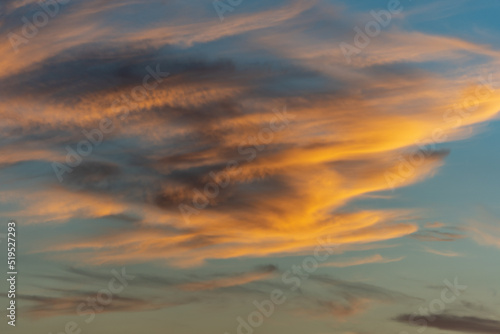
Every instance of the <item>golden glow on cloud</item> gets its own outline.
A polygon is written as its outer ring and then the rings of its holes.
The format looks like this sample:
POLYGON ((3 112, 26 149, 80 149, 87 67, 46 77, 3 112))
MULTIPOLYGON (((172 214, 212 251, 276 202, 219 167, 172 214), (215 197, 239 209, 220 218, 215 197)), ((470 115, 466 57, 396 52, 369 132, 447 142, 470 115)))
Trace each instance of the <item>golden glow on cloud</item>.
POLYGON ((353 266, 364 265, 362 264, 384 263, 397 262, 403 260, 405 257, 393 258, 385 258, 378 254, 377 254, 363 258, 354 258, 347 261, 337 262, 332 262, 324 264, 325 267, 340 267, 340 268, 353 266))
MULTIPOLYGON (((2 147, 1 162, 7 165, 24 161, 65 162, 65 147, 85 139, 81 129, 92 130, 105 118, 113 119, 115 128, 97 149, 59 185, 55 177, 33 181, 38 185, 51 185, 43 191, 8 190, 21 205, 8 213, 33 224, 125 215, 139 217, 130 229, 106 231, 91 237, 72 238, 33 251, 52 252, 55 258, 77 258, 95 264, 155 261, 183 267, 200 265, 209 259, 298 255, 314 249, 319 239, 327 237, 330 243, 342 245, 365 244, 408 236, 419 229, 409 218, 411 212, 390 209, 344 212, 345 205, 369 193, 409 185, 434 175, 443 162, 444 152, 427 152, 409 172, 401 176, 402 160, 411 160, 419 142, 432 138, 438 129, 443 142, 467 137, 469 127, 495 118, 500 104, 500 93, 481 83, 470 84, 480 69, 492 69, 500 55, 489 47, 458 39, 396 29, 385 32, 348 67, 337 45, 347 36, 310 37, 304 27, 309 10, 318 10, 319 4, 307 1, 253 14, 235 14, 230 23, 169 22, 126 33, 98 24, 103 17, 86 7, 54 21, 15 56, 8 41, 3 38, 0 83, 10 94, 0 102, 0 114, 9 121, 1 127, 17 137, 2 147), (244 52, 266 49, 269 63, 281 62, 287 71, 245 63, 239 54, 218 51, 211 58, 190 50, 201 44, 222 43, 231 36, 245 40, 244 52), (158 66, 171 74, 143 100, 125 104, 128 111, 112 105, 143 82, 147 66, 158 66), (227 186, 202 209, 194 207, 193 199, 229 161, 236 161, 239 168, 229 174, 227 186), (424 62, 459 62, 474 55, 488 59, 483 66, 464 68, 458 76, 427 71, 424 62), (482 93, 473 111, 449 109, 482 93), (92 173, 110 163, 120 171, 100 178, 92 173), (272 139, 263 141, 259 134, 276 122, 284 127, 272 132, 272 139), (277 29, 274 34, 258 38, 252 32, 277 29), (50 39, 54 30, 61 34, 61 41, 53 46, 50 39), (82 51, 97 39, 96 53, 82 51), (290 116, 288 124, 277 118, 276 112, 290 116), (192 210, 182 215, 178 205, 188 205, 192 210), (135 61, 138 65, 128 72, 124 69, 135 61), (388 171, 398 182, 388 183, 388 171), (119 51, 106 50, 108 43, 119 51), (58 80, 47 80, 56 74, 58 80)), ((214 286, 230 286, 262 278, 251 276, 234 281, 207 282, 214 286)), ((375 255, 347 265, 395 261, 375 255)), ((349 314, 349 310, 334 309, 335 313, 349 314)), ((185 289, 205 289, 191 284, 185 289)))

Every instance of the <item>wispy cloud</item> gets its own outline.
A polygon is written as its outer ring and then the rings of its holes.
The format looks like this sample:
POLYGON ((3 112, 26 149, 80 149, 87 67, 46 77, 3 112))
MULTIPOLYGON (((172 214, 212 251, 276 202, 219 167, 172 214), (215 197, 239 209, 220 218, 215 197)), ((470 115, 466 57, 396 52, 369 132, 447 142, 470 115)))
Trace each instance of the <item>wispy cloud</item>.
POLYGON ((396 262, 400 261, 404 259, 404 257, 392 258, 385 258, 378 254, 362 258, 355 258, 349 259, 345 261, 325 263, 323 266, 328 267, 345 267, 356 266, 365 264, 382 263, 387 263, 396 262))
POLYGON ((500 227, 498 227, 498 220, 489 213, 483 211, 481 214, 481 218, 470 222, 470 223, 467 229, 472 233, 473 238, 478 244, 500 248, 500 227))
POLYGON ((452 251, 441 251, 426 247, 425 246, 425 251, 429 253, 447 257, 463 257, 464 255, 460 253, 452 251))
POLYGON ((276 267, 270 266, 262 269, 258 271, 246 273, 219 278, 207 281, 195 282, 188 283, 180 285, 179 288, 190 291, 208 290, 212 290, 222 288, 234 286, 244 285, 256 281, 272 278, 276 273, 276 267))
MULTIPOLYGON (((404 151, 439 128, 446 142, 471 135, 464 130, 496 116, 500 95, 493 91, 460 126, 445 119, 446 111, 472 88, 468 78, 475 76, 478 66, 496 76, 495 65, 500 57, 495 49, 466 40, 395 28, 382 35, 348 68, 337 45, 347 36, 353 16, 342 18, 342 9, 313 1, 285 3, 258 11, 234 13, 224 25, 217 20, 201 20, 203 9, 188 20, 173 17, 130 26, 125 18, 137 1, 111 2, 102 11, 95 11, 96 1, 75 1, 45 27, 43 31, 15 55, 6 37, 0 46, 0 89, 6 97, 0 101, 2 137, 0 160, 7 187, 0 195, 5 199, 6 213, 32 224, 73 222, 78 219, 101 219, 132 215, 137 219, 125 229, 96 229, 92 237, 69 235, 52 245, 36 245, 30 251, 48 252, 57 260, 77 259, 94 264, 158 261, 181 267, 201 265, 209 259, 298 255, 315 248, 318 237, 333 236, 331 241, 340 245, 366 244, 409 236, 420 240, 441 241, 463 238, 459 233, 436 230, 419 231, 410 211, 387 209, 340 212, 352 200, 390 189, 385 172, 399 168, 404 151), (69 155, 103 119, 114 120, 114 130, 59 185, 50 164, 65 163, 69 155), (135 86, 142 84, 150 66, 156 67, 171 75, 145 98, 125 104, 135 86), (194 208, 196 195, 216 178, 220 182, 229 161, 239 166, 216 196, 208 198, 204 211, 194 208), (460 76, 445 67, 429 71, 428 62, 447 64, 454 61, 464 65, 460 76), (273 124, 280 125, 287 114, 287 126, 264 142, 261 131, 273 124), (310 24, 327 9, 333 16, 324 18, 324 28, 312 30, 310 24), (38 177, 28 179, 21 169, 37 164, 38 177), (189 224, 178 207, 189 205, 189 224), (475 66, 463 64, 464 60, 473 58, 475 66)), ((407 186, 433 176, 443 164, 448 151, 432 150, 399 186, 407 186)), ((9 12, 9 28, 18 29, 23 8, 9 12)), ((163 2, 153 1, 140 7, 147 13, 157 13, 163 2)))
POLYGON ((466 236, 467 235, 449 231, 431 230, 423 230, 411 235, 410 237, 422 241, 454 241, 468 237, 466 236))

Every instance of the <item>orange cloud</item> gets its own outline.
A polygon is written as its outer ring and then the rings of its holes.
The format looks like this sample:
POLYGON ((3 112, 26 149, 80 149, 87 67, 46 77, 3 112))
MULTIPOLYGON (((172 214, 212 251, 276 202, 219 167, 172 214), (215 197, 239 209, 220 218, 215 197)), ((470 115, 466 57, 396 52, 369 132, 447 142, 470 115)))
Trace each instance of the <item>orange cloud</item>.
POLYGON ((220 288, 243 285, 252 282, 270 278, 275 276, 275 270, 266 270, 266 271, 243 273, 245 274, 236 275, 207 281, 187 283, 180 286, 181 289, 189 291, 212 290, 220 288))
MULTIPOLYGON (((0 103, 0 115, 10 121, 0 125, 6 134, 0 152, 2 165, 14 174, 14 163, 64 163, 67 145, 75 147, 86 138, 81 130, 94 130, 103 118, 114 119, 115 130, 59 184, 53 173, 31 179, 32 190, 8 189, 0 194, 11 205, 7 213, 29 223, 66 222, 82 218, 103 219, 130 213, 139 218, 129 229, 108 230, 90 238, 77 236, 35 249, 59 258, 77 258, 95 264, 156 261, 184 267, 200 265, 209 259, 297 255, 312 251, 326 235, 332 244, 354 246, 411 236, 425 240, 445 240, 463 237, 453 233, 430 232, 417 235, 411 212, 387 209, 344 212, 345 205, 365 195, 417 183, 436 174, 446 155, 428 145, 425 150, 416 146, 440 130, 442 143, 470 136, 468 129, 497 116, 500 95, 493 87, 469 82, 485 69, 494 76, 499 53, 491 48, 460 39, 394 29, 384 33, 348 67, 337 45, 346 37, 333 32, 328 38, 306 29, 311 14, 322 10, 322 4, 307 1, 253 14, 235 14, 227 25, 219 22, 160 22, 124 32, 83 2, 66 16, 59 16, 16 56, 4 38, 0 50, 5 55, 0 62, 0 88, 7 93, 0 103), (170 75, 143 99, 131 99, 133 88, 143 85, 148 66, 157 66, 170 75), (460 74, 428 70, 425 61, 449 62, 477 56, 479 66, 464 67, 460 74), (243 48, 236 50, 204 46, 221 43, 236 35, 243 48), (262 57, 262 63, 248 63, 240 52, 262 57), (206 195, 207 189, 225 180, 215 195, 206 195), (112 105, 124 96, 130 100, 123 109, 112 105), (477 98, 473 110, 463 109, 469 97, 477 98), (408 150, 420 152, 422 157, 403 172, 415 155, 408 150), (388 182, 387 172, 396 175, 398 182, 388 182), (226 169, 230 162, 237 166, 231 172, 226 169), (113 172, 100 171, 111 164, 113 172)), ((105 8, 105 12, 124 10, 130 2, 105 8)), ((255 277, 241 277, 241 282, 255 277)))
POLYGON ((376 254, 371 256, 363 258, 356 258, 350 259, 346 261, 340 262, 332 262, 326 263, 322 266, 329 267, 341 267, 339 268, 345 267, 356 266, 365 264, 380 263, 385 263, 396 262, 401 261, 405 257, 401 257, 392 259, 385 258, 380 255, 381 254, 376 254))

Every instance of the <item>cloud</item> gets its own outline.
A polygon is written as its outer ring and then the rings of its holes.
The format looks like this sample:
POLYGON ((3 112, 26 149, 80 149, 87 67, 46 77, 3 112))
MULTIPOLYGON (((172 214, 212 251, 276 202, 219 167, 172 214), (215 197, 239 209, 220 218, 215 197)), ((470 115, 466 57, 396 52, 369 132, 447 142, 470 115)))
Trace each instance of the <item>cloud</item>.
POLYGON ((410 237, 421 241, 453 241, 461 239, 466 238, 466 235, 451 232, 434 230, 423 230, 411 235, 410 237))
POLYGON ((417 301, 422 299, 414 297, 404 293, 381 287, 376 285, 352 281, 346 281, 328 276, 320 275, 316 275, 311 277, 312 280, 319 283, 335 289, 339 291, 347 291, 355 295, 362 296, 368 298, 376 299, 384 301, 400 301, 402 300, 417 301))
MULTIPOLYGON (((31 303, 31 305, 22 310, 30 317, 36 318, 42 318, 66 315, 72 315, 77 314, 78 309, 85 313, 90 314, 94 313, 94 309, 88 304, 88 298, 92 299, 96 297, 97 293, 87 292, 83 292, 71 295, 55 297, 24 295, 18 295, 17 298, 31 303)), ((127 297, 114 295, 109 305, 98 305, 98 313, 133 312, 147 311, 160 309, 166 307, 167 303, 160 303, 153 301, 139 298, 127 297)), ((173 302, 168 305, 173 305, 173 302)))
POLYGON ((79 250, 78 254, 72 254, 73 258, 79 258, 83 261, 91 263, 111 263, 125 259, 132 262, 141 262, 147 260, 167 260, 170 264, 183 267, 196 265, 209 258, 226 258, 247 256, 260 257, 271 254, 280 255, 301 253, 309 249, 310 245, 317 245, 319 237, 328 236, 328 244, 347 244, 367 243, 391 239, 411 233, 416 229, 414 225, 405 223, 394 224, 384 220, 392 218, 380 216, 381 212, 362 212, 344 216, 346 220, 339 221, 328 228, 324 227, 321 231, 305 234, 292 241, 282 240, 279 232, 274 232, 266 226, 249 228, 245 239, 238 239, 235 231, 223 231, 216 224, 210 229, 199 227, 183 230, 173 230, 160 227, 132 226, 127 229, 121 227, 88 239, 68 236, 68 240, 44 247, 44 252, 62 252, 70 250, 79 250), (254 247, 246 244, 245 240, 259 240, 260 247, 254 247), (92 256, 96 252, 100 253, 100 257, 92 256), (267 236, 261 233, 267 230, 267 236), (122 252, 126 249, 126 254, 122 252))
MULTIPOLYGON (((345 211, 346 205, 359 198, 392 189, 386 174, 404 174, 396 188, 413 184, 433 176, 444 163, 448 151, 415 147, 417 141, 425 140, 439 129, 445 142, 471 135, 463 129, 489 120, 497 114, 500 95, 479 83, 473 84, 443 67, 430 70, 427 62, 462 64, 467 77, 474 77, 479 67, 496 75, 497 52, 488 47, 460 39, 398 29, 387 31, 349 67, 337 45, 349 35, 351 18, 343 18, 342 9, 313 1, 282 3, 259 11, 234 13, 232 19, 222 26, 213 14, 208 20, 202 7, 186 20, 166 11, 171 20, 158 19, 158 10, 178 8, 179 4, 154 1, 143 4, 141 10, 157 19, 130 25, 129 15, 137 1, 111 1, 100 11, 95 10, 96 1, 74 1, 15 55, 6 37, 1 44, 0 87, 5 96, 0 103, 1 128, 0 167, 6 176, 6 189, 0 193, 7 215, 18 217, 28 224, 75 223, 82 219, 105 221, 112 217, 133 217, 133 223, 105 228, 95 223, 86 234, 77 235, 63 231, 57 242, 33 244, 29 252, 39 252, 59 261, 82 261, 89 264, 156 262, 179 267, 199 266, 213 259, 299 255, 312 251, 324 236, 337 245, 357 246, 404 237, 440 241, 460 239, 462 234, 435 229, 419 232, 410 211, 392 209, 345 211), (68 147, 74 150, 105 119, 113 121, 114 129, 59 183, 52 168, 52 162, 66 163, 68 147), (134 89, 156 68, 170 74, 143 98, 134 98, 134 89), (455 110, 447 120, 449 108, 477 89, 484 93, 474 112, 464 116, 455 110), (411 161, 416 155, 423 156, 407 173, 402 171, 401 160, 411 161), (473 67, 461 62, 471 57, 477 62, 473 67), (325 25, 310 24, 318 14, 325 25), (37 165, 37 176, 24 171, 37 165), (228 172, 228 163, 237 168, 228 172)), ((15 31, 28 6, 9 11, 7 26, 15 31)), ((242 282, 256 277, 239 277, 242 282)))
POLYGON ((300 292, 296 295, 291 296, 289 302, 296 307, 299 313, 311 318, 328 318, 332 316, 340 320, 345 320, 350 317, 363 313, 375 305, 406 302, 419 300, 419 299, 405 294, 378 286, 359 282, 350 282, 323 275, 312 275, 300 286, 300 292))
POLYGON ((430 229, 435 229, 445 227, 445 224, 440 222, 429 222, 425 224, 425 228, 430 229))
POLYGON ((471 221, 467 228, 471 233, 473 238, 478 244, 500 248, 500 229, 497 224, 498 219, 490 213, 482 210, 480 219, 471 221))
MULTIPOLYGON (((329 318, 333 316, 341 320, 365 312, 374 304, 418 300, 413 297, 374 285, 350 281, 346 281, 323 275, 312 275, 307 279, 303 280, 300 289, 291 291, 281 278, 282 271, 273 265, 257 266, 245 272, 182 273, 178 272, 165 275, 152 275, 137 273, 127 269, 127 273, 135 276, 122 294, 113 296, 112 302, 107 305, 103 305, 97 313, 107 313, 137 311, 149 311, 176 307, 190 304, 194 305, 219 303, 226 305, 235 298, 250 303, 254 300, 269 296, 270 292, 275 289, 283 290, 287 298, 287 308, 294 313, 310 318, 329 318), (155 293, 151 296, 149 290, 155 293)), ((93 293, 88 288, 84 291, 73 288, 92 281, 98 291, 109 282, 110 276, 106 271, 87 268, 66 267, 63 272, 46 275, 36 275, 44 281, 57 280, 58 288, 39 287, 44 290, 36 295, 22 295, 18 297, 26 302, 22 309, 29 317, 40 318, 75 314, 77 306, 82 309, 88 298, 96 298, 97 291, 93 293), (46 296, 49 292, 51 297, 46 296)))
POLYGON ((396 262, 401 261, 405 257, 401 257, 392 259, 385 258, 380 255, 381 254, 376 254, 371 256, 363 258, 355 258, 349 259, 345 261, 339 262, 332 262, 326 263, 322 266, 329 267, 345 267, 356 266, 365 264, 380 263, 385 263, 396 262))
MULTIPOLYGON (((459 316, 447 314, 442 314, 438 315, 433 315, 433 321, 427 322, 427 326, 444 330, 454 331, 466 333, 482 333, 486 334, 493 333, 498 333, 500 329, 500 321, 495 320, 469 316, 459 316)), ((409 319, 413 316, 409 314, 403 314, 394 319, 397 321, 403 323, 407 323, 409 319)))
POLYGON ((344 301, 338 302, 319 300, 317 304, 321 311, 329 315, 332 315, 338 318, 342 319, 359 314, 367 310, 371 301, 372 300, 367 299, 357 298, 347 295, 344 299, 344 301))
POLYGON ((244 285, 252 282, 270 278, 274 276, 276 271, 276 267, 272 266, 268 266, 258 271, 254 272, 245 273, 228 277, 219 278, 207 281, 195 282, 183 284, 178 288, 190 291, 211 290, 234 286, 244 285))
POLYGON ((449 251, 440 251, 426 247, 425 250, 425 251, 429 253, 447 257, 460 257, 465 256, 462 254, 457 252, 449 251))

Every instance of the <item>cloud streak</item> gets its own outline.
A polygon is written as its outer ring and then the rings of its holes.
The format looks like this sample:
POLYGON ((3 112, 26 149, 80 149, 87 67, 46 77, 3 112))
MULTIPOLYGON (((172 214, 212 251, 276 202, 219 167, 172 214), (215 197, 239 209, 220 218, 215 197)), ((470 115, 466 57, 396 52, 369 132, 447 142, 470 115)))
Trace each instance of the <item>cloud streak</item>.
MULTIPOLYGON (((434 315, 434 320, 429 322, 427 325, 431 327, 446 330, 467 333, 479 333, 488 334, 497 333, 500 329, 500 321, 492 319, 488 319, 468 316, 459 316, 448 314, 443 314, 439 315, 434 315)), ((404 314, 397 317, 396 320, 405 324, 412 315, 404 314)))
POLYGON ((341 268, 345 267, 356 266, 365 264, 382 263, 387 263, 396 262, 400 261, 404 259, 404 257, 392 258, 385 258, 378 254, 362 258, 354 258, 346 260, 347 261, 326 263, 322 266, 329 267, 337 267, 341 268))

